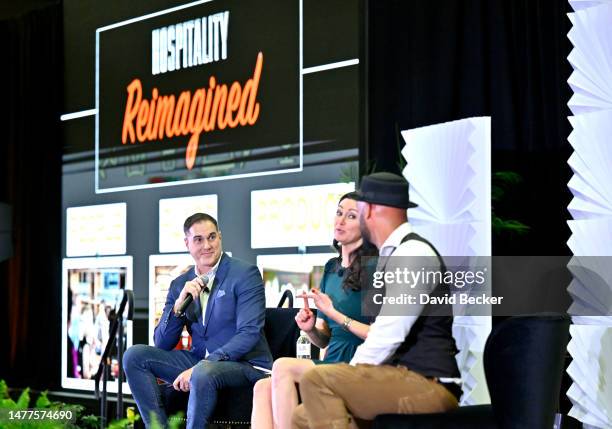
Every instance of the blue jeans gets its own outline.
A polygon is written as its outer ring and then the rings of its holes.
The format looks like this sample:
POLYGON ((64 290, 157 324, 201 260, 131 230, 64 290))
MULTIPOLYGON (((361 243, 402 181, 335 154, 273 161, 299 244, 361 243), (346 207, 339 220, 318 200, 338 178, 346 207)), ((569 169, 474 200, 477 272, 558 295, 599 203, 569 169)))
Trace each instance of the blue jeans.
POLYGON ((205 428, 214 411, 217 400, 217 390, 224 387, 252 386, 258 379, 263 378, 264 374, 254 368, 247 362, 220 361, 216 362, 197 359, 191 352, 183 350, 166 351, 158 348, 146 345, 134 345, 127 350, 123 359, 124 368, 132 394, 138 406, 142 419, 148 428, 151 424, 151 413, 154 413, 157 419, 163 427, 167 427, 167 416, 164 409, 160 391, 156 378, 160 379, 171 384, 181 372, 194 367, 190 381, 190 388, 187 415, 187 429, 198 429, 205 428))

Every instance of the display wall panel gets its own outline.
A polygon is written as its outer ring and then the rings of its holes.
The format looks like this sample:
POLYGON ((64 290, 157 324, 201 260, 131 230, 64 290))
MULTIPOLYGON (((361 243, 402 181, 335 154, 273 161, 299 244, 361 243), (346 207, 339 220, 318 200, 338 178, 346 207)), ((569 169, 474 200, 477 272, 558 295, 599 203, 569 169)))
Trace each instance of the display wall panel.
POLYGON ((101 193, 243 177, 301 171, 303 162, 302 14, 302 2, 264 0, 245 2, 219 0, 191 2, 96 28, 96 191, 101 193), (250 163, 235 163, 235 152, 249 150, 250 163), (123 165, 137 163, 135 174, 123 175, 123 165), (172 162, 172 171, 163 168, 172 162), (260 30, 274 27, 274 32, 260 30), (117 69, 116 64, 130 65, 117 69))
MULTIPOLYGON (((285 2, 270 13, 259 7, 273 2, 212 0, 207 2, 188 2, 177 0, 109 0, 101 3, 67 0, 63 3, 64 13, 65 82, 64 87, 62 208, 125 202, 127 240, 124 252, 134 257, 133 273, 136 310, 134 324, 134 343, 149 343, 149 254, 184 252, 182 225, 187 213, 180 214, 160 233, 159 201, 208 195, 217 195, 217 216, 223 235, 224 248, 231 249, 236 257, 255 264, 257 255, 270 251, 251 248, 251 191, 357 181, 359 148, 363 138, 363 65, 361 61, 363 1, 348 4, 343 0, 328 0, 324 5, 326 16, 322 18, 316 14, 319 5, 298 0, 285 2), (99 153, 96 172, 96 127, 112 141, 120 142, 129 86, 136 77, 142 82, 142 98, 151 101, 154 87, 162 95, 208 88, 211 75, 218 84, 238 82, 243 86, 253 76, 259 49, 263 52, 262 74, 256 102, 260 102, 261 115, 277 138, 256 128, 264 123, 201 134, 193 169, 185 172, 186 151, 191 135, 182 135, 154 142, 117 144, 121 151, 99 153), (152 73, 153 31, 212 15, 226 10, 230 12, 227 45, 227 59, 157 74, 152 73), (300 145, 299 127, 293 126, 300 120, 293 107, 299 108, 299 80, 303 82, 302 116, 303 120, 303 169, 289 173, 235 178, 239 173, 256 169, 285 170, 300 163, 300 154, 293 150, 300 145), (160 185, 152 187, 96 193, 96 189, 122 187, 121 181, 160 185), (155 18, 109 28, 115 24, 157 13, 155 18), (302 24, 303 63, 299 65, 298 40, 302 24), (243 45, 236 37, 250 32, 258 35, 243 45), (247 23, 243 18, 257 7, 259 16, 247 23), (98 55, 98 97, 105 98, 96 105, 96 59, 98 55), (175 19, 179 14, 161 12, 178 7, 185 18, 175 19), (266 153, 257 152, 252 145, 267 145, 266 153), (209 181, 201 179, 230 176, 234 179, 209 181), (280 79, 291 67, 296 72, 289 78, 280 79), (142 160, 143 150, 157 159, 142 160), (98 45, 100 51, 96 54, 96 32, 100 29, 98 45), (285 90, 278 85, 281 80, 292 88, 285 90), (167 21, 143 31, 146 25, 167 21), (174 244, 164 245, 172 234, 174 244), (296 16, 301 6, 302 22, 296 16), (283 105, 283 99, 292 105, 271 109, 283 105), (266 25, 256 24, 268 20, 266 25)), ((332 235, 327 235, 318 248, 307 248, 307 252, 325 252, 332 235)), ((295 253, 295 248, 277 249, 273 253, 295 253)), ((61 236, 66 237, 65 210, 61 236)), ((66 240, 62 244, 62 254, 66 255, 66 240)))
POLYGON ((126 223, 126 203, 108 204, 77 207, 71 207, 66 210, 66 255, 70 257, 79 256, 112 255, 125 254, 127 238, 126 223))
MULTIPOLYGON (((123 290, 133 290, 132 273, 133 261, 131 256, 117 256, 113 257, 81 258, 67 258, 63 260, 62 269, 63 274, 62 291, 62 355, 61 381, 62 387, 94 391, 94 377, 98 369, 100 360, 108 341, 115 341, 109 338, 110 321, 113 312, 117 311, 123 296, 123 290)), ((116 347, 111 357, 111 373, 108 386, 108 392, 117 392, 117 387, 118 367, 116 347)), ((124 318, 124 343, 127 348, 132 344, 132 323, 124 318)), ((124 382, 123 391, 129 394, 129 386, 124 382)))
POLYGON ((321 246, 328 245, 333 237, 333 217, 340 197, 344 194, 354 190, 354 183, 339 183, 332 184, 264 190, 251 192, 251 248, 263 248, 313 246, 321 246))
POLYGON ((208 214, 218 220, 218 206, 217 202, 218 196, 214 194, 210 195, 162 199, 159 200, 159 252, 164 253, 169 252, 181 252, 185 250, 183 225, 185 220, 193 214, 199 212, 208 214))

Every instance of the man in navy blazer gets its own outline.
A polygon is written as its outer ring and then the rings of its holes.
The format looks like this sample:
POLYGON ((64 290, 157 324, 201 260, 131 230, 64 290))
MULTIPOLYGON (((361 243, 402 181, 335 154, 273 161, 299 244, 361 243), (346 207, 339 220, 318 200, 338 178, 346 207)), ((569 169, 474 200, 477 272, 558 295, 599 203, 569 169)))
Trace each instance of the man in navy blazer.
POLYGON ((185 243, 195 263, 194 267, 171 282, 162 316, 155 330, 154 337, 155 347, 144 345, 135 345, 129 348, 124 357, 124 366, 130 388, 147 428, 151 425, 152 413, 162 425, 166 426, 167 420, 157 382, 158 378, 173 384, 175 389, 189 392, 187 416, 187 428, 202 428, 206 426, 214 410, 218 389, 231 386, 249 386, 265 375, 252 366, 271 368, 272 357, 263 332, 265 317, 265 296, 261 275, 256 267, 224 254, 222 248, 222 238, 215 218, 203 213, 197 213, 187 218, 184 224, 185 243), (173 350, 180 339, 184 325, 192 336, 192 350, 173 350), (180 309, 189 295, 194 300, 182 314, 180 309))

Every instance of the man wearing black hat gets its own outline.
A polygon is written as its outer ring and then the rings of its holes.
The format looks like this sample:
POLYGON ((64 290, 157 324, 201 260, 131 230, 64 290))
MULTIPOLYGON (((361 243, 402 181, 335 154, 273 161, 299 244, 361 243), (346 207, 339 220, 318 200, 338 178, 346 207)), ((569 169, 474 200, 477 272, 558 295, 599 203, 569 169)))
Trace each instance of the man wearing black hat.
MULTIPOLYGON (((300 392, 303 402, 293 416, 293 427, 317 429, 358 427, 361 420, 370 421, 378 414, 397 413, 403 414, 444 412, 457 407, 461 391, 458 378, 459 374, 454 356, 457 352, 452 335, 452 307, 448 304, 413 303, 409 306, 399 306, 384 302, 364 342, 357 350, 350 364, 319 365, 305 374, 300 384, 300 392)), ((445 271, 444 262, 435 248, 426 240, 414 233, 407 219, 407 208, 416 207, 408 198, 408 183, 403 177, 390 173, 382 172, 363 177, 357 197, 362 235, 378 247, 380 256, 376 273, 390 274, 399 269, 418 271, 423 264, 436 265, 436 270, 445 271)), ((443 284, 419 284, 417 288, 428 291, 424 296, 443 296, 443 284)), ((406 289, 395 288, 396 284, 389 284, 385 275, 385 299, 399 298, 406 289)))

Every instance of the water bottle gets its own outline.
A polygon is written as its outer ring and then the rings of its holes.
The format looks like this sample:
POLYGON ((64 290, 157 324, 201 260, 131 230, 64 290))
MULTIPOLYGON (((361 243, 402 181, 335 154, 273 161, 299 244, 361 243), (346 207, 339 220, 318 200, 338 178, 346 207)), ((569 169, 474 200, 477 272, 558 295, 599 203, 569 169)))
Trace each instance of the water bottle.
POLYGON ((304 331, 300 331, 300 335, 296 343, 296 357, 299 359, 311 359, 311 341, 307 335, 304 331))

